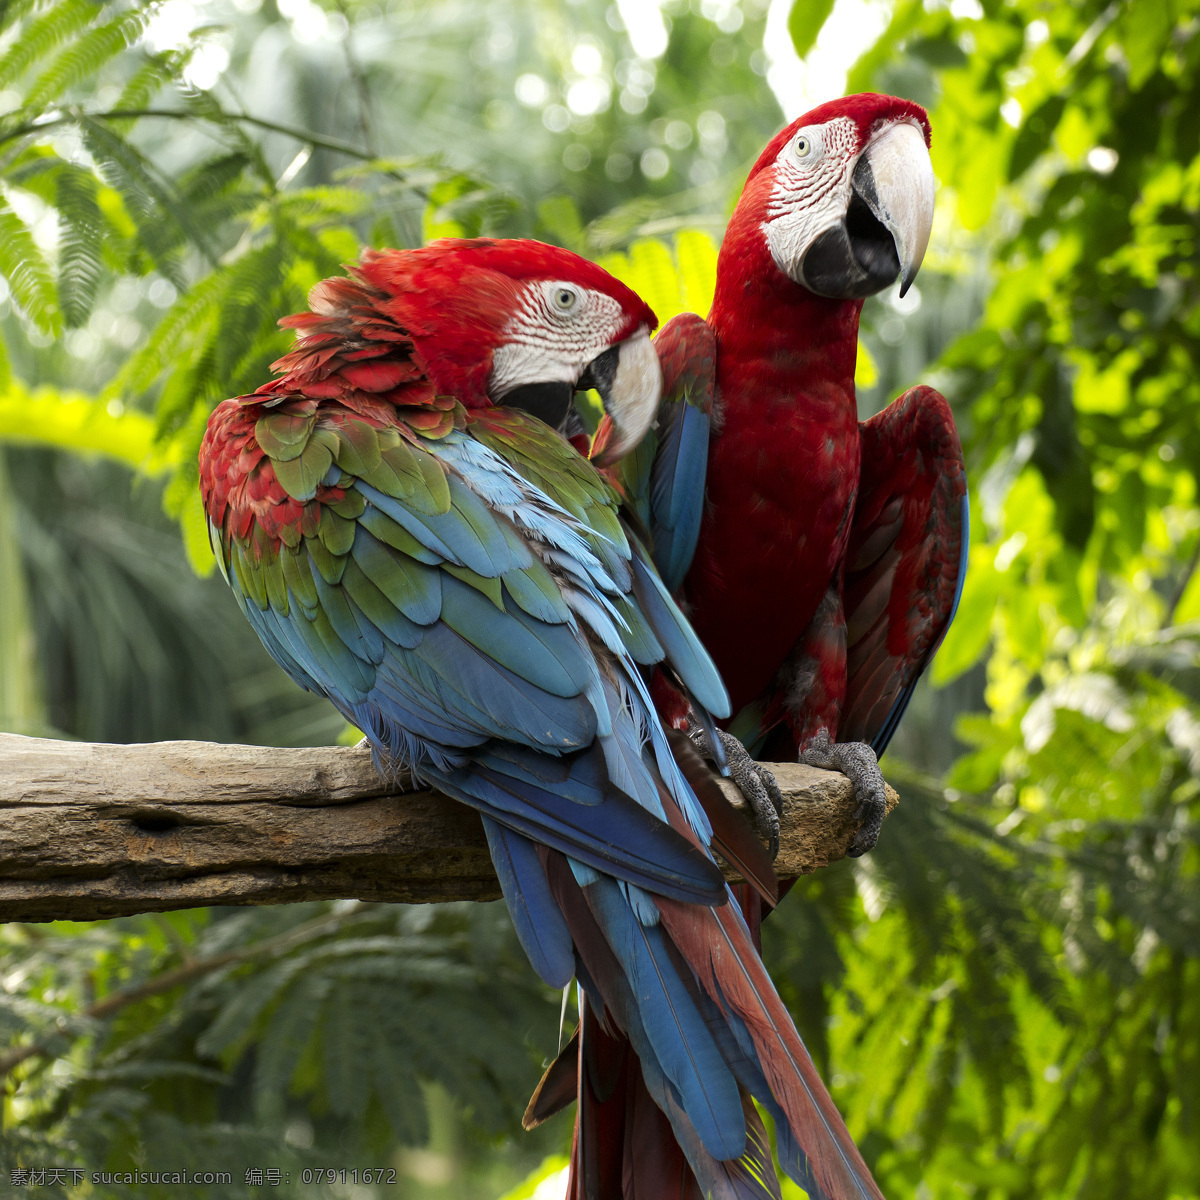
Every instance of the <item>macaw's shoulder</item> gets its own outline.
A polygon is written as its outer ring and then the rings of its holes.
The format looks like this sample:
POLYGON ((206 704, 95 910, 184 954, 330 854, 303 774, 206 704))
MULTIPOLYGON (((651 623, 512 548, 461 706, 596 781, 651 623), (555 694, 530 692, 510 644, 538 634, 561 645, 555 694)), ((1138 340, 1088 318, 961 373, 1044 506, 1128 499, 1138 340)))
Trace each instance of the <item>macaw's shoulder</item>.
POLYGON ((350 391, 337 401, 302 395, 275 395, 261 392, 223 402, 211 416, 199 456, 200 484, 208 519, 226 535, 246 540, 255 526, 271 540, 294 543, 315 517, 305 506, 322 503, 334 492, 343 492, 351 478, 359 478, 393 495, 413 498, 415 506, 436 510, 449 504, 444 470, 435 460, 429 448, 465 422, 465 412, 452 397, 420 394, 409 398, 419 401, 405 406, 366 392, 350 391))
POLYGON ((279 376, 251 394, 223 402, 210 419, 200 454, 200 483, 208 517, 222 540, 261 537, 294 545, 319 519, 319 508, 307 512, 305 506, 320 501, 320 488, 337 488, 344 473, 405 492, 404 479, 421 480, 432 491, 428 504, 446 501, 443 477, 423 448, 465 424, 465 411, 454 397, 437 394, 410 337, 381 307, 387 296, 357 277, 322 280, 310 293, 311 311, 286 318, 280 323, 298 331, 295 348, 272 365, 279 376))
POLYGON ((715 385, 716 361, 716 335, 706 320, 694 313, 682 313, 667 322, 654 340, 663 374, 663 403, 684 401, 706 412, 711 410, 715 385))
POLYGON ((618 487, 630 508, 650 535, 655 565, 672 593, 682 585, 694 555, 703 513, 709 443, 713 425, 716 372, 716 342, 713 328, 695 313, 683 313, 670 320, 654 340, 665 382, 654 430, 616 468, 618 487))

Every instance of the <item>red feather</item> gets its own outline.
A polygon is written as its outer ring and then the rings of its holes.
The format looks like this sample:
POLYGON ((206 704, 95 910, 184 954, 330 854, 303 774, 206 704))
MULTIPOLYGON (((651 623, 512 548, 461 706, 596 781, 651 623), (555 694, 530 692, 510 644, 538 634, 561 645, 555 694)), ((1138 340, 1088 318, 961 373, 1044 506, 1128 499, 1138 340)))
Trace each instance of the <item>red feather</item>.
POLYGON ((771 1091, 784 1110, 797 1140, 809 1157, 816 1180, 826 1195, 839 1200, 855 1197, 884 1200, 770 980, 740 920, 731 907, 704 909, 660 899, 658 903, 665 929, 697 975, 702 987, 725 1013, 736 1013, 747 1025, 771 1091))

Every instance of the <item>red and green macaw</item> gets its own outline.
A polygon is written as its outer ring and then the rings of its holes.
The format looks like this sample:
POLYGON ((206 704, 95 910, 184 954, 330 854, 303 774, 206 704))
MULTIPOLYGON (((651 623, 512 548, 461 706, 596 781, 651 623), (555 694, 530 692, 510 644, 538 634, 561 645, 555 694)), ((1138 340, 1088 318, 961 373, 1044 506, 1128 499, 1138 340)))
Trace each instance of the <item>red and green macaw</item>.
MULTIPOLYGON (((794 759, 843 770, 855 781, 863 818, 851 854, 874 846, 885 807, 877 762, 952 619, 965 573, 968 527, 964 460, 948 404, 930 387, 915 387, 865 423, 857 418, 854 377, 861 301, 900 279, 903 295, 921 264, 932 225, 934 194, 927 113, 910 101, 867 93, 823 104, 790 124, 768 144, 750 174, 719 251, 715 300, 707 321, 688 313, 664 326, 656 341, 666 380, 657 430, 621 465, 625 486, 654 538, 656 561, 723 675, 735 714, 726 728, 761 760, 794 759)), ((775 837, 779 825, 768 796, 774 782, 751 764, 736 741, 722 735, 735 777, 775 837)), ((677 723, 686 719, 686 702, 661 680, 655 690, 662 714, 677 723)))
POLYGON ((606 1038, 626 1038, 619 1076, 639 1106, 633 1158, 623 1161, 600 1128, 581 1129, 579 1196, 602 1197, 624 1169, 630 1195, 662 1197, 661 1181, 685 1176, 708 1197, 779 1197, 769 1145, 752 1098, 774 1116, 780 1162, 813 1197, 882 1200, 768 978, 711 852, 716 845, 771 897, 774 879, 760 845, 742 845, 693 746, 658 721, 642 671, 658 666, 697 714, 730 712, 721 679, 637 540, 619 519, 619 495, 554 427, 570 431, 571 396, 581 385, 598 387, 608 415, 602 459, 616 457, 644 434, 659 406, 662 373, 649 337, 656 319, 641 300, 597 266, 540 243, 477 240, 365 255, 348 277, 323 281, 310 294, 312 311, 286 320, 301 336, 273 381, 214 410, 200 453, 200 483, 215 552, 239 604, 271 655, 299 685, 326 697, 367 736, 382 772, 401 769, 480 811, 502 889, 524 948, 544 981, 559 988, 578 977, 585 1028, 575 1066, 588 1083, 581 1110, 619 1078, 590 1072, 606 1038))

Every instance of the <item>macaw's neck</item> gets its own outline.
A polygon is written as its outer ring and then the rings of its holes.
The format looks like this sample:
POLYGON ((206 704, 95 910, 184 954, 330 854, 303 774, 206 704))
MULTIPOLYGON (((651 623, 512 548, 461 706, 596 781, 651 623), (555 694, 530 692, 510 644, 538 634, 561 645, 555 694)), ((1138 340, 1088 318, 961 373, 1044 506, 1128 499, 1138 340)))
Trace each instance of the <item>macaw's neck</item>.
POLYGON ((773 424, 792 415, 800 421, 832 421, 837 424, 856 413, 853 379, 855 369, 861 300, 835 300, 813 294, 784 275, 772 258, 758 224, 729 231, 718 261, 716 294, 709 321, 716 335, 718 350, 718 377, 727 419, 738 419, 742 406, 753 405, 763 417, 769 406, 773 424))

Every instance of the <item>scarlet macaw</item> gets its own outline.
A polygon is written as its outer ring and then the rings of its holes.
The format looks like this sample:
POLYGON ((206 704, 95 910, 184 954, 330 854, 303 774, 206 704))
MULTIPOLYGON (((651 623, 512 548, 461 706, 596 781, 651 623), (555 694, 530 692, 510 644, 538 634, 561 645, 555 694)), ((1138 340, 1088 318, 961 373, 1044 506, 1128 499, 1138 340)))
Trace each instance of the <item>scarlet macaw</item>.
MULTIPOLYGON (((657 411, 662 379, 649 336, 656 319, 643 302, 601 269, 561 250, 532 243, 479 240, 367 255, 348 278, 325 280, 309 296, 313 311, 285 321, 301 334, 296 349, 275 364, 281 377, 215 409, 200 454, 201 489, 216 554, 240 606, 273 657, 299 685, 325 696, 367 735, 382 771, 398 768, 481 811, 501 886, 523 946, 544 981, 559 988, 577 974, 595 1037, 627 1037, 644 1107, 632 1194, 660 1196, 656 1181, 681 1153, 708 1196, 778 1196, 770 1149, 751 1096, 773 1114, 783 1166, 815 1196, 881 1198, 767 976, 708 847, 718 839, 695 791, 710 782, 687 739, 671 739, 656 717, 640 668, 660 664, 697 711, 729 712, 719 677, 638 543, 618 519, 619 498, 599 472, 535 414, 564 425, 574 389, 595 383, 607 407, 606 455, 619 455, 643 433, 657 411)), ((605 1143, 581 1144, 582 1161, 603 1172, 621 1168, 605 1143)), ((773 878, 765 859, 745 865, 769 894, 773 878)), ((593 1063, 595 1047, 585 1035, 579 1062, 593 1063)))
MULTIPOLYGON (((853 382, 862 299, 901 279, 902 296, 920 267, 931 231, 934 195, 927 114, 910 101, 867 93, 823 104, 790 124, 769 143, 754 166, 727 229, 718 260, 715 299, 707 321, 688 313, 667 324, 656 339, 666 381, 657 429, 620 467, 626 488, 653 534, 656 562, 721 671, 735 714, 722 738, 735 777, 773 838, 779 834, 773 780, 747 758, 738 740, 766 762, 791 758, 842 770, 855 781, 862 822, 850 852, 859 855, 875 845, 884 811, 883 781, 876 764, 954 615, 965 572, 968 527, 965 464, 949 406, 933 388, 916 386, 868 421, 859 423, 853 382)), ((659 682, 655 692, 665 718, 686 721, 686 704, 676 690, 659 682)))

